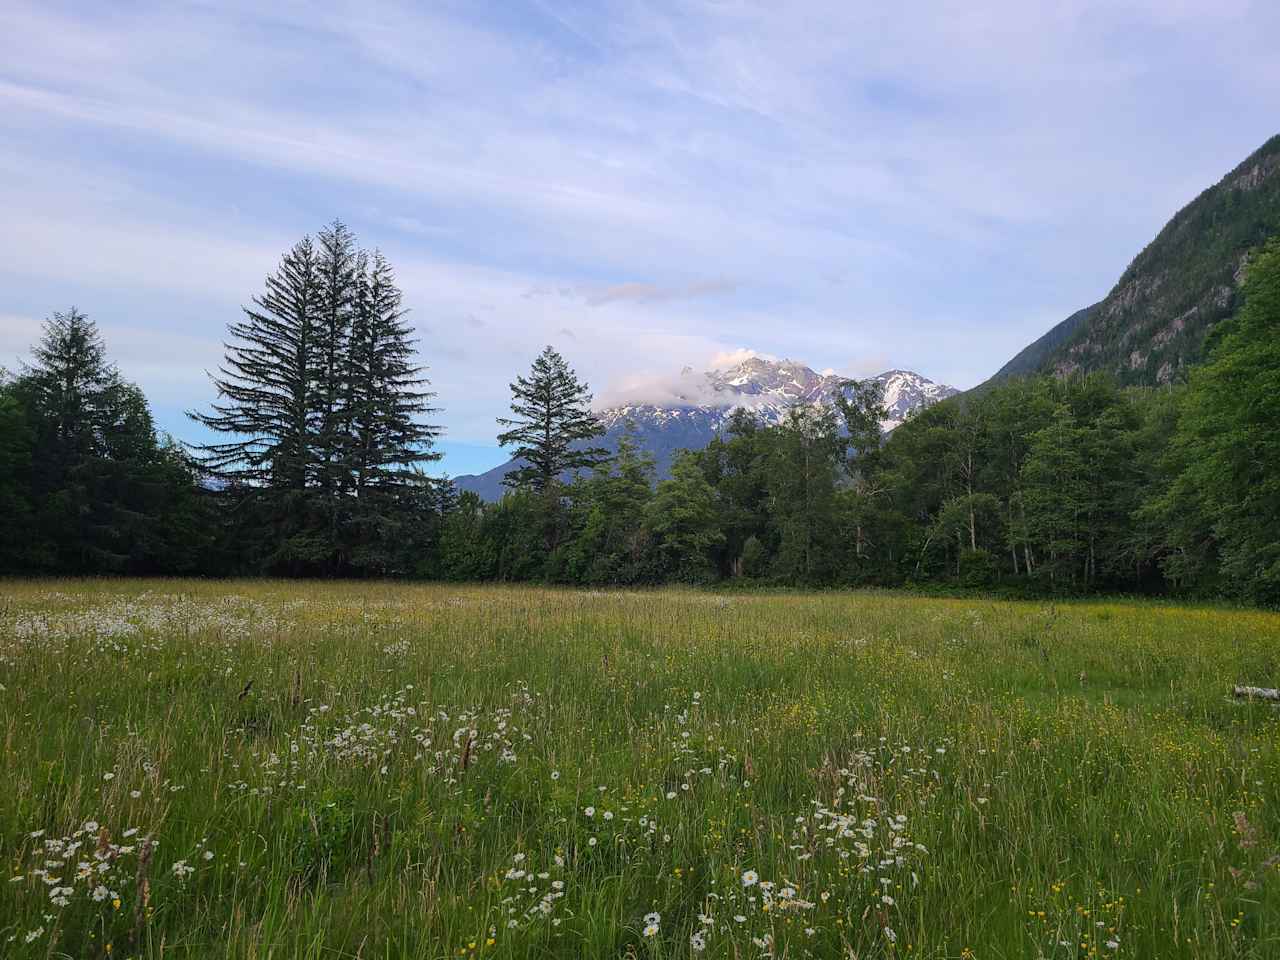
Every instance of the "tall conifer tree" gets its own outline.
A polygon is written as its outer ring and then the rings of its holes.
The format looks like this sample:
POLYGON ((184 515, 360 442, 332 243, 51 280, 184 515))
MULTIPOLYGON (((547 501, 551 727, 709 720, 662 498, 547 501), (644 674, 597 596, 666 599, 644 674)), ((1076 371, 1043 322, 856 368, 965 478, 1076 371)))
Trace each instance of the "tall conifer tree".
POLYGON ((352 233, 340 221, 336 220, 318 233, 316 247, 320 294, 319 319, 316 342, 313 403, 316 432, 317 480, 331 501, 331 509, 336 515, 336 500, 345 486, 344 468, 345 452, 349 442, 346 432, 349 418, 344 415, 345 401, 349 394, 347 381, 350 375, 349 348, 357 294, 357 271, 359 256, 352 233))
POLYGON ((55 313, 44 323, 44 338, 32 349, 34 364, 26 369, 23 379, 33 405, 40 415, 40 434, 36 442, 45 449, 40 459, 48 483, 60 483, 69 470, 92 457, 104 455, 119 399, 121 381, 115 367, 107 361, 102 339, 95 323, 73 307, 67 313, 55 313))
POLYGON ((347 461, 351 483, 358 494, 370 490, 389 490, 418 482, 417 465, 441 458, 431 448, 441 429, 420 419, 437 412, 423 367, 414 364, 415 344, 390 263, 377 251, 362 260, 357 273, 352 329, 346 376, 348 382, 346 416, 349 448, 347 461))
POLYGON ((499 445, 515 447, 514 456, 524 462, 502 481, 512 487, 530 487, 540 492, 549 491, 563 472, 591 468, 603 461, 608 453, 603 448, 587 446, 590 441, 603 433, 603 428, 590 410, 591 395, 588 385, 579 381, 574 371, 557 351, 548 345, 534 361, 528 378, 521 376, 511 385, 513 418, 499 418, 499 425, 511 428, 498 435, 499 445))
POLYGON ((315 375, 319 365, 320 327, 324 303, 317 251, 308 236, 284 255, 276 272, 267 278, 265 293, 252 299, 253 307, 243 308, 244 318, 229 325, 231 339, 219 375, 211 378, 220 398, 211 405, 212 413, 191 412, 188 416, 215 432, 233 435, 236 439, 195 446, 202 466, 221 482, 303 491, 315 476, 318 433, 315 375))
MULTIPOLYGON (((148 403, 138 387, 123 380, 108 359, 96 324, 75 309, 56 314, 45 324, 43 340, 33 348, 33 364, 5 391, 25 416, 27 445, 22 480, 33 508, 27 542, 9 545, 4 554, 25 559, 27 568, 73 573, 177 571, 190 568, 190 555, 182 556, 173 518, 194 516, 195 491, 180 454, 159 446, 148 403)), ((189 543, 198 544, 204 532, 189 528, 183 532, 189 543)))
POLYGON ((421 367, 414 364, 414 343, 391 267, 381 255, 362 252, 350 230, 335 220, 312 241, 306 237, 288 253, 242 320, 232 323, 226 359, 214 381, 220 395, 209 413, 191 413, 195 421, 234 438, 197 447, 205 469, 228 487, 251 495, 244 522, 261 548, 261 565, 293 573, 368 570, 405 573, 413 551, 421 547, 440 500, 434 484, 420 472, 420 464, 439 458, 430 448, 440 429, 420 419, 433 411, 421 367))

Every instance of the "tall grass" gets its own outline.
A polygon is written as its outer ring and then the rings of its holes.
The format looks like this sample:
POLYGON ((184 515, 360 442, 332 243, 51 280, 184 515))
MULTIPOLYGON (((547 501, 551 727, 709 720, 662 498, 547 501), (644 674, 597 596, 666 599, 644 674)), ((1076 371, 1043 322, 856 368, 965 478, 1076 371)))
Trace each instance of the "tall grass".
POLYGON ((0 886, 0 957, 979 957, 1279 957, 1280 720, 1271 706, 1230 700, 1233 682, 1274 685, 1280 677, 1280 618, 1269 614, 1136 603, 997 603, 872 593, 738 597, 691 592, 593 593, 521 588, 248 582, 55 581, 0 584, 0 855, 12 877, 0 886))

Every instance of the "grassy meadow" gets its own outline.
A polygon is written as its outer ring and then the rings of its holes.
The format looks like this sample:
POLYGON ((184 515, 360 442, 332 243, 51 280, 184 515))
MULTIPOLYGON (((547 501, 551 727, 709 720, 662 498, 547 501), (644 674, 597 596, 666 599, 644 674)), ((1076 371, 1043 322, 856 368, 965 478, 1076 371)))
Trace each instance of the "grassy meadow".
POLYGON ((1231 684, 1280 682, 1280 615, 1142 603, 1012 603, 875 593, 735 596, 695 592, 596 592, 434 585, 103 580, 0 583, 0 900, 0 957, 706 958, 1280 957, 1280 715, 1269 704, 1232 702, 1231 684))

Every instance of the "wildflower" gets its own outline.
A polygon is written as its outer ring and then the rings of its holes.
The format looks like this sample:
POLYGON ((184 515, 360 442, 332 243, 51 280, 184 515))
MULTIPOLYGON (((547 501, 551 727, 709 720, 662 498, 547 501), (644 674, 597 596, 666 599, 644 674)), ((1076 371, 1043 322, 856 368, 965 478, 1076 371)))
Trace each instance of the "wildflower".
POLYGON ((114 772, 107 772, 103 774, 103 780, 108 782, 114 779, 115 775, 114 772))
POLYGON ((594 817, 595 811, 595 806, 587 806, 584 810, 585 815, 590 818, 590 817, 594 817))
POLYGON ((695 952, 702 952, 706 947, 706 940, 701 931, 695 931, 690 938, 690 948, 695 952))
POLYGON ((29 944, 40 937, 46 931, 43 925, 28 932, 25 936, 25 942, 29 944))
POLYGON ((750 887, 756 884, 759 879, 758 874, 753 870, 747 870, 742 875, 741 880, 743 887, 750 887))
POLYGON ((1113 938, 1106 941, 1106 945, 1109 949, 1113 950, 1117 950, 1120 945, 1119 941, 1113 938))
POLYGON ((895 931, 891 928, 887 926, 883 928, 883 934, 890 943, 896 943, 897 937, 895 931))
POLYGON ((659 912, 650 912, 643 918, 645 924, 659 924, 661 919, 659 912))
POLYGON ((643 930, 643 935, 647 938, 654 938, 659 932, 659 925, 655 923, 650 923, 645 926, 643 930))
POLYGON ((552 771, 550 776, 553 781, 560 780, 560 775, 559 771, 552 771))
POLYGON ((212 850, 205 850, 202 856, 204 860, 208 861, 213 859, 215 855, 212 850))

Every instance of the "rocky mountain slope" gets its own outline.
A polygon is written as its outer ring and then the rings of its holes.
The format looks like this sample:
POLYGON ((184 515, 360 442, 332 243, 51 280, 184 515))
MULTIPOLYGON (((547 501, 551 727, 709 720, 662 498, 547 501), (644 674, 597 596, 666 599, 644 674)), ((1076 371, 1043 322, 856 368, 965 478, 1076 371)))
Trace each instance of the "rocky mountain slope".
MULTIPOLYGON (((735 409, 752 409, 764 423, 780 423, 792 405, 829 403, 842 378, 832 374, 821 374, 797 361, 750 358, 728 369, 698 373, 687 367, 674 382, 662 386, 660 398, 636 398, 635 402, 617 404, 597 413, 606 430, 601 446, 616 450, 618 438, 630 428, 640 448, 654 457, 658 479, 667 476, 676 453, 682 449, 702 449, 727 423, 735 409)), ((884 403, 889 416, 881 423, 886 432, 899 425, 911 412, 957 393, 954 388, 936 383, 912 371, 890 370, 875 377, 884 384, 884 403)), ((513 460, 482 474, 455 477, 459 490, 470 490, 489 500, 501 497, 503 476, 515 466, 513 460)))
POLYGON ((1072 315, 1014 357, 983 386, 1015 376, 1046 372, 1064 376, 1079 372, 1111 371, 1124 383, 1152 385, 1172 381, 1202 358, 1206 337, 1216 323, 1232 313, 1238 304, 1238 289, 1249 251, 1280 231, 1280 138, 1279 134, 1176 214, 1147 247, 1133 261, 1104 300, 1072 315))

